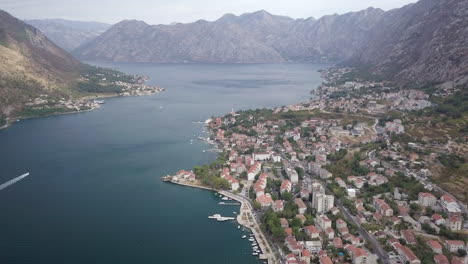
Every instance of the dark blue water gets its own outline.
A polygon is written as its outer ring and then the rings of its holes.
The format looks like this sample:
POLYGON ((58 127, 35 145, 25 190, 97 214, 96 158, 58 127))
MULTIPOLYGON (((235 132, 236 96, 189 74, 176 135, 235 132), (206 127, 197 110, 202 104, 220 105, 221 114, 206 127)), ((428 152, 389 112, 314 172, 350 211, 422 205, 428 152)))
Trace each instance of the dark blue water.
POLYGON ((164 87, 168 91, 154 96, 117 98, 107 99, 103 108, 88 112, 21 121, 8 129, 0 130, 0 184, 29 171, 30 176, 0 192, 0 263, 174 263, 258 263, 251 255, 250 242, 241 239, 242 233, 235 223, 221 223, 210 221, 206 216, 216 213, 231 215, 239 208, 219 206, 217 197, 211 192, 172 185, 160 181, 160 176, 212 161, 216 154, 202 151, 210 147, 195 139, 202 134, 203 125, 195 123, 231 110, 277 106, 308 99, 310 90, 320 84, 319 65, 144 65, 107 65, 129 73, 151 76, 150 83, 164 87))

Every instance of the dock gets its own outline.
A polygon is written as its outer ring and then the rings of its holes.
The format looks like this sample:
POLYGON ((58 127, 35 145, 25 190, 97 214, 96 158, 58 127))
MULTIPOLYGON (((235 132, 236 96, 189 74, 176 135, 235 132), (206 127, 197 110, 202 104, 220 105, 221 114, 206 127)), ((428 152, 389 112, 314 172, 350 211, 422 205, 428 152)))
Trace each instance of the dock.
POLYGON ((217 204, 221 205, 232 206, 238 206, 242 204, 238 203, 232 203, 220 202, 217 204))
POLYGON ((275 255, 273 250, 271 246, 261 230, 260 225, 257 220, 253 213, 253 209, 249 201, 243 197, 226 191, 220 191, 219 193, 225 196, 237 201, 241 203, 240 212, 237 217, 237 222, 241 225, 251 230, 252 234, 254 235, 257 242, 261 250, 262 254, 259 254, 258 256, 260 260, 266 260, 268 263, 273 264, 279 263, 279 261, 275 255))

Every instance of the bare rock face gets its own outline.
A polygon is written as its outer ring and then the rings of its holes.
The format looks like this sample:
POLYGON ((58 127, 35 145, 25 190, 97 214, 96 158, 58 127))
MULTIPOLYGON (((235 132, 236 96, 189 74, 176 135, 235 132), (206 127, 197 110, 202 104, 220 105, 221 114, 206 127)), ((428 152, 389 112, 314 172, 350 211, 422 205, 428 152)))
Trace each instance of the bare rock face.
POLYGON ((37 29, 15 18, 6 12, 0 10, 0 117, 8 115, 31 98, 39 96, 40 94, 53 92, 63 94, 70 91, 71 86, 79 76, 81 71, 85 66, 67 52, 57 46, 52 42, 41 32, 37 29))
POLYGON ((385 12, 374 8, 338 15, 325 16, 317 20, 313 18, 296 20, 286 17, 272 15, 265 11, 260 11, 239 16, 228 14, 213 22, 201 20, 193 23, 168 25, 149 25, 140 21, 123 21, 115 25, 103 34, 73 51, 77 56, 84 59, 126 62, 169 62, 246 63, 266 63, 336 61, 345 61, 368 65, 373 72, 397 80, 401 83, 437 83, 460 79, 468 75, 468 0, 420 0, 419 2, 385 12))
POLYGON ((60 19, 39 19, 35 20, 26 20, 25 22, 33 26, 42 32, 51 40, 60 47, 67 51, 70 51, 86 43, 106 31, 111 25, 97 22, 90 22, 72 21, 60 19))
POLYGON ((468 75, 468 0, 422 0, 417 3, 386 12, 382 17, 380 21, 374 28, 368 38, 367 44, 363 46, 356 56, 360 62, 372 65, 372 70, 376 73, 391 77, 402 83, 438 83, 455 80, 468 75))
POLYGON ((81 58, 127 62, 200 62, 223 63, 279 63, 291 61, 311 61, 320 59, 325 56, 332 59, 348 57, 360 42, 372 24, 376 22, 384 11, 377 9, 369 9, 360 12, 350 13, 341 16, 335 15, 316 20, 312 18, 306 20, 272 15, 265 11, 260 11, 239 16, 228 14, 213 22, 201 20, 190 24, 160 25, 151 26, 139 21, 123 21, 115 25, 102 35, 77 49, 73 52, 81 58))

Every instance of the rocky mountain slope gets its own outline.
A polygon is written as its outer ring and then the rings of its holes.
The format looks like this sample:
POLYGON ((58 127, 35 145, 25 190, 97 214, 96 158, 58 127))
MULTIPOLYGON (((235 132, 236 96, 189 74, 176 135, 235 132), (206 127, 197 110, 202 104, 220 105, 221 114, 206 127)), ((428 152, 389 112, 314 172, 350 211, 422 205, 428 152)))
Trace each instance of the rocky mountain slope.
POLYGON ((32 117, 87 109, 91 106, 87 100, 78 98, 99 93, 115 94, 124 92, 131 88, 145 88, 141 78, 126 75, 120 72, 91 66, 83 64, 48 39, 42 32, 5 12, 0 9, 0 128, 11 119, 21 117, 32 117))
POLYGON ((260 11, 237 16, 228 14, 213 22, 201 20, 187 24, 163 25, 149 25, 141 21, 123 21, 113 26, 105 33, 74 51, 77 56, 84 59, 92 59, 125 62, 202 62, 225 63, 279 63, 293 61, 305 61, 318 60, 325 56, 331 59, 347 58, 360 43, 372 25, 376 23, 382 14, 382 10, 371 8, 363 11, 339 15, 327 16, 317 20, 312 18, 295 20, 287 17, 272 15, 265 11, 260 11))
POLYGON ((361 49, 356 55, 357 61, 371 65, 373 72, 395 78, 395 80, 406 83, 437 83, 462 79, 461 82, 466 82, 468 77, 468 0, 421 0, 416 3, 402 8, 389 11, 384 13, 379 22, 375 25, 361 49))
POLYGON ((286 17, 271 15, 266 10, 239 16, 228 14, 215 21, 211 22, 201 20, 193 23, 169 25, 149 25, 141 21, 123 21, 115 25, 98 37, 76 49, 73 53, 84 59, 123 62, 171 62, 246 63, 265 63, 339 61, 345 61, 355 64, 364 65, 374 73, 397 80, 402 83, 438 83, 455 80, 467 83, 468 66, 468 0, 420 0, 419 2, 385 12, 379 9, 371 8, 358 12, 326 16, 317 20, 313 18, 296 20, 286 17))
POLYGON ((70 51, 82 45, 106 31, 111 25, 97 22, 88 22, 74 21, 59 19, 39 19, 37 20, 26 20, 25 22, 40 30, 51 40, 60 47, 68 51, 70 51))
POLYGON ((47 39, 40 31, 33 27, 24 23, 5 12, 0 10, 0 114, 7 116, 16 109, 18 105, 35 95, 52 91, 63 91, 78 77, 83 65, 77 60, 47 39))

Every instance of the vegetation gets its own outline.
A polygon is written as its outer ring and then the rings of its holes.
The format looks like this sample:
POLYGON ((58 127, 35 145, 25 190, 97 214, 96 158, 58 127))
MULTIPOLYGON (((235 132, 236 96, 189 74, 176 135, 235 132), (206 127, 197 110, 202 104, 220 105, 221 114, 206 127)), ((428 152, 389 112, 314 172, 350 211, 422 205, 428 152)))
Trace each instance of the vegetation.
POLYGON ((71 112, 71 110, 66 108, 47 108, 35 109, 27 107, 20 112, 19 115, 26 118, 41 117, 58 114, 63 113, 67 113, 71 112))
POLYGON ((284 229, 281 226, 281 222, 278 216, 274 213, 272 209, 268 209, 263 216, 262 221, 262 227, 270 234, 271 234, 275 242, 282 243, 283 243, 286 236, 284 229))
POLYGON ((359 153, 355 153, 351 158, 338 160, 338 161, 328 165, 324 166, 327 170, 331 172, 333 175, 338 177, 345 178, 351 175, 355 175, 357 176, 362 175, 366 175, 369 171, 367 168, 360 165, 360 161, 364 159, 364 155, 359 153))
POLYGON ((225 152, 224 154, 219 155, 217 160, 208 165, 206 164, 202 166, 196 166, 193 170, 197 178, 200 179, 203 184, 217 190, 226 190, 230 188, 228 181, 220 177, 219 177, 217 169, 225 162, 225 152))

